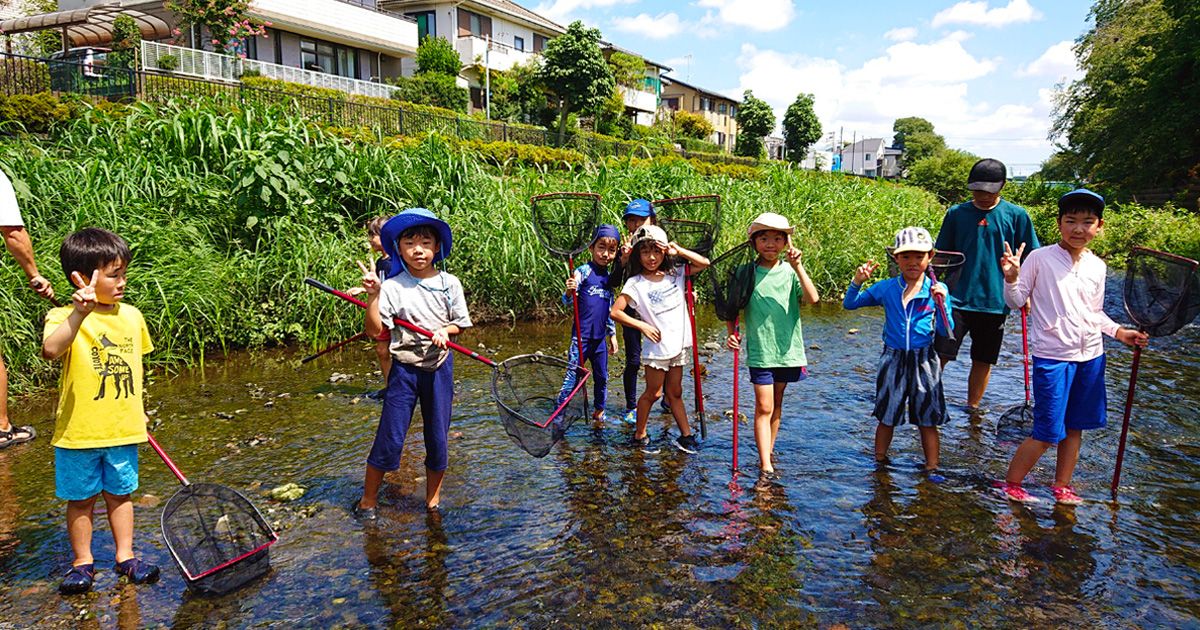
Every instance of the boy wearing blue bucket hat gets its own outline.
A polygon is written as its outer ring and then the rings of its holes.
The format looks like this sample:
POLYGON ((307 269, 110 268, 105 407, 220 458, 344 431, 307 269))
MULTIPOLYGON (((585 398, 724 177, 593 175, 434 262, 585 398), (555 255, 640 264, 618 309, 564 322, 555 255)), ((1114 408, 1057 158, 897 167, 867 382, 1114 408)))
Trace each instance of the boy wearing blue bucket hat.
POLYGON ((403 446, 416 404, 421 407, 426 455, 426 507, 432 510, 439 506, 441 485, 448 462, 448 436, 453 394, 453 356, 446 343, 472 324, 467 309, 461 283, 456 277, 435 267, 451 253, 452 237, 450 226, 425 208, 413 208, 400 213, 386 222, 381 230, 381 242, 392 263, 382 283, 369 267, 360 262, 363 273, 362 284, 369 297, 366 318, 366 330, 369 335, 378 335, 385 329, 390 330, 390 351, 394 362, 388 378, 379 427, 367 462, 363 496, 352 508, 357 517, 372 521, 376 516, 378 491, 385 473, 398 469, 403 446), (394 324, 393 319, 401 319, 433 332, 432 337, 426 337, 394 324))

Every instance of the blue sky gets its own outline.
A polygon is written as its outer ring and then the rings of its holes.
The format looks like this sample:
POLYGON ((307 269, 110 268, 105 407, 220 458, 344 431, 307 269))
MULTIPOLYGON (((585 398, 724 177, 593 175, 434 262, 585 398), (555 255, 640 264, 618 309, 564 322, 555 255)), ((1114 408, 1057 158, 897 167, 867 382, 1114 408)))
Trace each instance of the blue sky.
POLYGON ((1054 151, 1047 135, 1050 126, 1055 84, 1079 77, 1070 46, 1086 28, 1090 0, 943 0, 811 2, 786 0, 522 0, 525 5, 565 25, 576 18, 601 29, 605 39, 672 68, 674 76, 739 99, 746 88, 773 105, 779 118, 799 92, 813 92, 823 129, 853 137, 891 137, 892 122, 898 117, 921 116, 931 121, 951 146, 1005 161, 1013 174, 1027 174, 1054 151))

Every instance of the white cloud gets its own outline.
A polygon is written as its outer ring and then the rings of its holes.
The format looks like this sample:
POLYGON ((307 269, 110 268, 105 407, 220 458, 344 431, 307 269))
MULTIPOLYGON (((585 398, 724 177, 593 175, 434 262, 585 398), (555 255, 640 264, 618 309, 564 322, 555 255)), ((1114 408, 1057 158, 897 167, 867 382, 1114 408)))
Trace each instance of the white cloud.
POLYGON ((1070 40, 1064 40, 1051 46, 1038 58, 1024 67, 1018 69, 1016 73, 1017 77, 1045 77, 1058 81, 1077 79, 1081 74, 1076 63, 1076 58, 1073 50, 1074 42, 1070 40))
POLYGON ((899 42, 910 41, 916 38, 918 33, 917 29, 914 27, 903 27, 899 28, 895 28, 888 31, 884 34, 884 38, 889 40, 899 42))
POLYGON ((676 13, 671 12, 654 16, 644 13, 631 17, 618 17, 613 19, 613 25, 617 30, 635 34, 652 39, 665 39, 676 35, 684 30, 684 24, 676 13))
POLYGON ((639 0, 552 0, 548 2, 541 2, 532 10, 551 20, 565 25, 577 16, 579 12, 595 8, 602 8, 625 4, 634 4, 639 0))
POLYGON ((1004 7, 990 8, 987 0, 960 2, 937 13, 932 20, 932 26, 936 28, 951 24, 968 24, 996 28, 1016 23, 1024 23, 1041 19, 1042 14, 1030 5, 1028 0, 1012 0, 1004 7))
POLYGON ((1051 153, 1050 143, 1045 138, 1052 108, 1050 93, 1030 93, 1026 99, 1014 94, 1003 103, 988 103, 983 96, 994 97, 990 92, 983 95, 970 93, 970 82, 996 73, 1000 60, 973 56, 963 45, 970 35, 956 31, 930 43, 902 42, 890 45, 883 54, 856 67, 847 67, 835 59, 783 53, 744 44, 737 61, 742 70, 736 94, 748 88, 772 106, 779 120, 799 92, 809 92, 815 95, 815 109, 826 133, 842 131, 846 138, 881 137, 890 142, 895 118, 918 115, 931 121, 951 146, 1009 161, 1036 163, 1051 153))
POLYGON ((794 18, 796 13, 793 0, 697 0, 697 6, 716 10, 715 15, 709 14, 702 23, 717 21, 730 25, 740 26, 759 31, 772 31, 784 28, 794 18))

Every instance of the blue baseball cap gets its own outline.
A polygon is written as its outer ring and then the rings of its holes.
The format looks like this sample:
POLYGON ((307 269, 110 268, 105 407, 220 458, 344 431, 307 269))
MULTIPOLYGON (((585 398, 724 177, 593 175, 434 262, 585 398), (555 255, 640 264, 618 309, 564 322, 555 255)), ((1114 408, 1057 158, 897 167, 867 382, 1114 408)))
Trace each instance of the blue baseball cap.
POLYGON ((396 243, 401 234, 411 228, 424 225, 432 227, 438 233, 439 251, 435 254, 432 262, 435 264, 441 261, 451 253, 452 235, 449 225, 425 208, 411 208, 405 210, 388 220, 384 225, 381 231, 381 242, 386 253, 391 261, 391 267, 386 277, 390 278, 405 270, 403 261, 399 253, 396 243))
POLYGON ((1058 201, 1058 207, 1061 212, 1070 212, 1077 209, 1091 210, 1101 217, 1105 204, 1105 200, 1101 195, 1084 188, 1080 188, 1062 195, 1058 201))
POLYGON ((602 238, 612 238, 615 240, 620 241, 620 233, 617 227, 609 224, 601 224, 595 228, 590 245, 595 244, 595 242, 602 238))
POLYGON ((653 217, 655 214, 651 202, 645 199, 638 198, 629 202, 625 208, 623 216, 628 216, 653 217))

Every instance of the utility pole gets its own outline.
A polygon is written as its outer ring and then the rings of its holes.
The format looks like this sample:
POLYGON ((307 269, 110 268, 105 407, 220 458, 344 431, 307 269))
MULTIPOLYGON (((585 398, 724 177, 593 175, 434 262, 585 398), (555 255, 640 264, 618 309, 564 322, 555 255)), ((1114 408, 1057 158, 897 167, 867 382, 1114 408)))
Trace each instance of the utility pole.
POLYGON ((491 121, 490 108, 490 54, 492 47, 492 42, 490 32, 486 38, 485 61, 485 112, 486 120, 491 121))
POLYGON ((851 169, 851 173, 857 175, 856 169, 855 167, 857 146, 856 148, 857 138, 855 130, 852 134, 852 152, 851 169))

